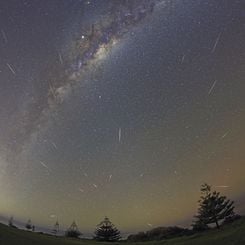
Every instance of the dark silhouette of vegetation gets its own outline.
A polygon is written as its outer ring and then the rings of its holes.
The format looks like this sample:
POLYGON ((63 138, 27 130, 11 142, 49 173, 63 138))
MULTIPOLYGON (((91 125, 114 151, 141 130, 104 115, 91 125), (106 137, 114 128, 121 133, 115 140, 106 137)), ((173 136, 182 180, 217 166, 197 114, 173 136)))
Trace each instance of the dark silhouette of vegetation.
POLYGON ((222 223, 222 225, 225 225, 233 223, 233 222, 242 218, 242 216, 238 214, 235 214, 235 215, 227 217, 226 217, 222 223))
POLYGON ((29 219, 26 224, 25 227, 27 230, 31 230, 32 228, 32 224, 30 219, 29 219))
POLYGON ((192 225, 192 227, 193 231, 198 232, 200 232, 205 231, 209 229, 208 225, 199 220, 196 220, 192 225))
POLYGON ((175 227, 158 227, 153 229, 146 232, 142 232, 128 236, 127 240, 131 242, 140 242, 147 241, 160 240, 172 238, 176 237, 192 235, 196 232, 206 231, 206 230, 210 229, 209 225, 214 224, 218 229, 222 223, 222 225, 229 224, 241 218, 241 215, 235 215, 234 210, 234 202, 229 200, 224 196, 220 195, 220 193, 215 191, 211 191, 211 187, 207 184, 203 184, 201 187, 201 192, 202 194, 199 203, 200 206, 198 210, 198 214, 195 216, 196 220, 192 225, 192 230, 174 226, 175 227))
MULTIPOLYGON (((235 223, 225 225, 220 229, 214 229, 210 232, 206 232, 202 235, 197 234, 193 236, 186 236, 190 233, 195 234, 192 230, 187 231, 187 235, 181 236, 176 239, 172 240, 172 236, 170 241, 166 240, 158 241, 154 239, 156 241, 150 242, 146 242, 145 245, 150 244, 167 244, 196 245, 200 244, 223 245, 231 245, 229 244, 244 245, 245 243, 244 231, 245 229, 245 217, 240 217, 242 218, 233 222, 235 223)), ((31 245, 36 244, 34 245, 69 244, 78 244, 80 243, 85 245, 94 244, 91 240, 88 239, 73 241, 64 237, 57 238, 54 236, 41 232, 37 232, 37 234, 33 234, 29 232, 24 232, 20 230, 12 228, 0 223, 0 244, 7 245, 17 245, 15 244, 31 245)), ((120 241, 111 244, 134 244, 143 244, 143 243, 120 241)), ((98 242, 98 244, 107 244, 103 242, 98 242)), ((156 228, 157 231, 160 228, 156 228)), ((146 233, 142 232, 143 236, 144 234, 146 233)), ((178 231, 176 236, 178 236, 178 231)))
POLYGON ((17 228, 14 224, 13 220, 14 222, 14 220, 13 216, 11 216, 8 222, 9 227, 16 228, 17 228))
POLYGON ((127 240, 131 242, 140 242, 147 241, 149 240, 145 232, 138 232, 140 233, 129 235, 127 239, 127 240))
POLYGON ((98 241, 106 241, 110 242, 117 241, 121 238, 120 233, 120 231, 113 225, 109 219, 110 218, 105 217, 103 221, 99 224, 98 223, 97 227, 95 231, 95 235, 94 239, 98 241))
POLYGON ((66 237, 79 238, 79 236, 83 235, 82 234, 78 229, 78 227, 75 222, 74 220, 70 227, 66 232, 65 235, 66 237))
MULTIPOLYGON (((137 234, 133 234, 128 236, 127 241, 132 242, 155 241, 179 237, 192 235, 198 232, 206 231, 212 227, 220 228, 221 225, 227 225, 239 219, 243 220, 242 216, 234 213, 234 202, 229 200, 226 196, 222 196, 219 192, 213 191, 211 190, 211 186, 205 183, 201 187, 201 196, 199 202, 198 214, 194 216, 195 220, 192 225, 192 230, 176 226, 166 227, 158 227, 145 232, 140 232, 137 234)), ((121 238, 120 232, 109 219, 110 218, 105 217, 103 221, 98 224, 95 231, 95 235, 93 238, 98 241, 108 242, 112 242, 117 241, 121 238)), ((78 238, 83 234, 78 230, 78 227, 74 220, 69 229, 65 233, 65 237, 78 238)), ((27 230, 35 231, 35 227, 29 218, 25 226, 27 230)), ((59 231, 59 224, 57 220, 52 231, 55 236, 59 231)), ((18 228, 13 224, 13 217, 10 217, 10 218, 8 223, 10 227, 18 228)))
POLYGON ((168 239, 176 237, 178 237, 186 235, 191 235, 192 233, 190 230, 183 228, 175 226, 171 227, 158 227, 148 231, 144 232, 139 232, 138 234, 130 235, 128 236, 127 240, 131 242, 139 242, 148 241, 159 240, 168 239))
POLYGON ((59 231, 59 224, 58 219, 54 225, 54 229, 53 227, 52 233, 55 235, 57 235, 59 231))
POLYGON ((195 215, 196 220, 193 224, 193 229, 198 230, 204 230, 209 227, 207 226, 210 224, 215 224, 217 228, 220 228, 220 221, 227 219, 233 216, 234 216, 234 202, 229 200, 225 196, 221 196, 219 192, 213 191, 211 191, 211 187, 207 184, 203 184, 201 187, 201 194, 202 192, 201 198, 199 201, 198 215, 195 215))

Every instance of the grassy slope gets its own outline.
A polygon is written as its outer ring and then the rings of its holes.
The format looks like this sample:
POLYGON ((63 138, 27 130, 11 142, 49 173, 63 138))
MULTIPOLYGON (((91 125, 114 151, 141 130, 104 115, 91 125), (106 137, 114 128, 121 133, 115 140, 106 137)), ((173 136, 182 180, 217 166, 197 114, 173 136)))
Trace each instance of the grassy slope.
MULTIPOLYGON (((128 244, 132 245, 134 244, 153 245, 157 244, 162 245, 218 245, 245 245, 245 218, 240 219, 232 224, 225 227, 219 230, 215 230, 187 237, 177 238, 165 241, 161 241, 138 243, 120 243, 121 244, 128 244)), ((75 245, 79 244, 81 245, 106 244, 106 243, 96 243, 98 242, 83 240, 81 241, 71 240, 63 238, 57 238, 41 234, 34 233, 10 228, 4 225, 0 224, 0 245, 75 245)), ((114 242, 113 245, 119 244, 114 242)), ((113 244, 111 243, 107 243, 108 244, 113 244)))

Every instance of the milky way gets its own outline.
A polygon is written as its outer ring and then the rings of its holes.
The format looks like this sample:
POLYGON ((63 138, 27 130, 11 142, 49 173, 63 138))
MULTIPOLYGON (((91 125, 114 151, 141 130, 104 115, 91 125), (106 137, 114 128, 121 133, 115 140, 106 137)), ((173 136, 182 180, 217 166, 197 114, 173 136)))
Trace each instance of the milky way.
POLYGON ((157 3, 165 2, 166 1, 153 0, 148 1, 123 1, 111 2, 109 8, 107 16, 103 17, 99 23, 93 24, 83 31, 79 36, 75 42, 75 46, 73 50, 71 50, 72 54, 69 60, 67 60, 64 68, 68 77, 65 81, 60 81, 51 88, 51 95, 55 97, 55 99, 62 99, 63 90, 63 86, 68 86, 74 82, 81 81, 83 72, 87 70, 93 64, 104 55, 122 38, 136 25, 146 18, 148 15, 152 14, 157 3), (59 85, 63 82, 66 84, 59 85))
MULTIPOLYGON (((71 40, 64 54, 58 53, 60 63, 51 66, 44 76, 44 83, 38 97, 32 102, 30 102, 29 109, 24 116, 20 116, 19 120, 23 120, 21 127, 12 131, 13 138, 18 138, 18 142, 9 148, 13 148, 8 155, 12 155, 12 151, 21 151, 24 144, 37 135, 40 129, 44 130, 47 126, 47 122, 51 116, 50 113, 61 103, 75 87, 77 83, 83 83, 83 76, 85 72, 91 71, 91 67, 96 68, 96 63, 103 57, 105 58, 107 53, 134 27, 143 21, 147 16, 152 14, 156 6, 162 3, 167 3, 167 1, 154 0, 148 1, 125 1, 109 2, 108 9, 108 13, 104 16, 99 21, 88 26, 83 26, 82 31, 76 34, 75 40, 71 40)), ((7 63, 8 67, 13 74, 16 75, 11 65, 7 63)), ((6 40, 5 35, 3 40, 6 40)))

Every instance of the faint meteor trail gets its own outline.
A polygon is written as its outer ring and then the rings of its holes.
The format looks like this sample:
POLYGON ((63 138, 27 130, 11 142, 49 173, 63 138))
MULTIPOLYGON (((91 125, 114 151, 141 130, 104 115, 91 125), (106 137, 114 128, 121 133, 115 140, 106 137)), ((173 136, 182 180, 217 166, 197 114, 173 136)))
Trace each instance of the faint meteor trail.
POLYGON ((221 138, 223 139, 224 138, 228 135, 229 132, 227 131, 221 138))
POLYGON ((229 188, 231 186, 224 185, 221 185, 217 186, 214 187, 218 188, 229 188))
POLYGON ((217 80, 215 80, 208 93, 209 96, 212 92, 215 86, 216 86, 217 80))
POLYGON ((181 61, 181 63, 182 65, 185 59, 185 55, 183 55, 181 61))
POLYGON ((63 59, 61 54, 59 52, 58 57, 59 55, 59 60, 62 66, 63 64, 63 59))
POLYGON ((16 75, 16 73, 12 66, 8 63, 6 63, 7 66, 11 72, 15 75, 16 75))
POLYGON ((109 180, 108 181, 110 182, 112 177, 112 173, 110 176, 109 174, 109 180))
POLYGON ((53 142, 50 143, 54 146, 55 149, 58 149, 57 145, 53 142))
POLYGON ((219 37, 217 37, 211 52, 214 53, 219 42, 221 35, 221 31, 218 36, 219 37))
POLYGON ((7 45, 8 41, 8 40, 5 32, 2 28, 1 30, 2 36, 4 40, 4 41, 7 45))
POLYGON ((121 141, 121 128, 119 128, 118 133, 118 140, 120 144, 121 141))
POLYGON ((49 168, 44 162, 40 161, 40 164, 45 168, 49 170, 51 170, 49 168))

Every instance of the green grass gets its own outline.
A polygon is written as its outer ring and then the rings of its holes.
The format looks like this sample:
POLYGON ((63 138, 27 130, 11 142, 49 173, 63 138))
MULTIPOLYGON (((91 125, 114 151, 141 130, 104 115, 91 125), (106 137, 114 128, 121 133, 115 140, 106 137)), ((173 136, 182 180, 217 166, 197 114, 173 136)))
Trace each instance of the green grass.
MULTIPOLYGON (((207 232, 196 234, 191 236, 176 238, 168 240, 162 241, 157 241, 138 243, 127 243, 123 242, 117 243, 112 243, 114 244, 145 245, 157 245, 155 244, 164 245, 227 245, 245 245, 245 218, 243 218, 218 230, 212 230, 207 232)), ((15 229, 2 224, 0 224, 0 245, 74 245, 78 244, 82 245, 105 244, 113 244, 111 243, 105 243, 97 242, 90 240, 75 240, 58 237, 58 238, 51 236, 43 234, 36 233, 15 229)))

